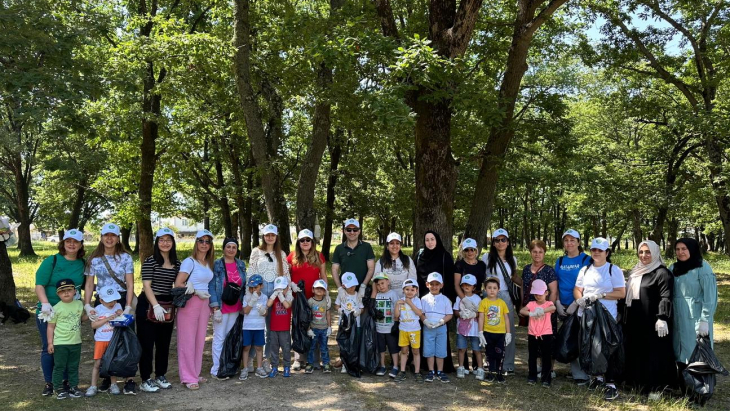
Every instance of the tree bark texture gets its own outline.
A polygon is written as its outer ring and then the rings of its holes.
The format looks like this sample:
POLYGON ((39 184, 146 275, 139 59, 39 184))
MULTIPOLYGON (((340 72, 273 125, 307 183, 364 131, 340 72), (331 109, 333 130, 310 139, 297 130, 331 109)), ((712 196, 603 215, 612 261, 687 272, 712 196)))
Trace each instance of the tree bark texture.
POLYGON ((12 264, 8 254, 5 242, 0 241, 0 302, 3 302, 8 305, 15 304, 16 298, 16 288, 12 272, 12 264))
POLYGON ((322 240, 322 247, 321 251, 325 257, 326 261, 330 261, 330 254, 331 240, 333 231, 332 227, 334 216, 335 190, 338 178, 338 168, 342 153, 342 141, 344 134, 341 130, 337 130, 328 143, 330 158, 330 167, 326 192, 326 206, 324 226, 324 232, 322 240))

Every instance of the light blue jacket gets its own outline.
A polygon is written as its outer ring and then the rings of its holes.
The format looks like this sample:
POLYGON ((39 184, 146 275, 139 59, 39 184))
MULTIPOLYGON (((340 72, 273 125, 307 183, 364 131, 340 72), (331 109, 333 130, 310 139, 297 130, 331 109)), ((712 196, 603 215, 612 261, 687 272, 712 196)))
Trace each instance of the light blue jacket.
MULTIPOLYGON (((210 307, 221 307, 221 300, 224 287, 224 280, 227 274, 227 273, 223 256, 214 262, 213 272, 214 274, 213 279, 209 282, 208 291, 210 295, 209 304, 210 307)), ((236 258, 235 262, 237 266, 239 274, 242 280, 242 290, 245 286, 246 282, 246 266, 244 261, 236 258)), ((242 298, 244 293, 242 291, 240 299, 242 298)))

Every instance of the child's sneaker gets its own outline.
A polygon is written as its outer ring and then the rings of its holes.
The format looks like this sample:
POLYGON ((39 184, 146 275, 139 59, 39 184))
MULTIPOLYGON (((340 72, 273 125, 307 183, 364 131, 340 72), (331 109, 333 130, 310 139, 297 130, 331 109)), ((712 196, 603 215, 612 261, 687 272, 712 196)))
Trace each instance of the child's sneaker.
POLYGON ((530 385, 535 385, 537 381, 532 379, 528 379, 527 384, 530 385))
POLYGON ((456 374, 457 378, 461 379, 465 377, 465 369, 463 366, 459 366, 456 370, 456 374))
POLYGON ((80 398, 84 396, 84 394, 77 386, 73 386, 68 390, 68 394, 70 398, 80 398))
POLYGON ((256 369, 255 375, 261 378, 267 378, 269 374, 266 371, 263 366, 256 369))
POLYGON ((112 382, 114 383, 111 383, 109 389, 109 393, 113 395, 120 395, 121 393, 120 389, 116 382, 112 382))
POLYGON ((98 390, 97 386, 90 386, 87 390, 85 394, 86 397, 92 397, 97 395, 98 391, 98 390))
POLYGON ((347 372, 347 370, 345 364, 343 363, 341 367, 341 369, 340 373, 342 374, 346 374, 347 372))
POLYGON ((283 377, 287 378, 291 376, 290 367, 284 367, 282 375, 283 377))
POLYGON ((304 370, 306 374, 312 374, 314 369, 313 365, 311 363, 307 363, 304 370))
POLYGON ((406 379, 406 375, 405 371, 400 371, 394 379, 394 382, 399 383, 405 380, 406 379))
POLYGON ((267 374, 271 372, 272 368, 268 360, 269 359, 265 359, 264 358, 262 367, 267 374))
POLYGON ((381 366, 377 368, 375 374, 377 376, 384 376, 386 373, 387 372, 385 367, 381 366))
POLYGON ((54 391, 53 385, 50 383, 46 383, 44 389, 42 393, 43 396, 49 396, 53 395, 54 391))
POLYGON ((69 394, 67 391, 63 390, 61 391, 56 393, 56 399, 61 400, 65 399, 70 398, 69 394))
POLYGON ((423 383, 424 381, 423 375, 419 372, 418 373, 414 373, 414 379, 416 383, 423 383))
POLYGON ((542 382, 542 387, 546 388, 550 388, 551 387, 551 383, 546 381, 544 382, 542 382))
POLYGON ((248 379, 248 376, 249 372, 247 367, 241 371, 239 378, 239 380, 244 381, 248 379))
POLYGON ((450 383, 450 380, 448 376, 443 372, 438 370, 437 377, 442 383, 450 383))
POLYGON ((162 389, 170 389, 173 385, 167 381, 166 377, 163 375, 161 376, 157 376, 155 380, 154 381, 155 385, 162 389))
POLYGON ((483 369, 478 369, 474 372, 475 374, 475 376, 476 380, 483 381, 485 377, 485 374, 483 369))
POLYGON ((278 368, 272 368, 268 375, 268 378, 275 378, 278 373, 278 368))
POLYGON ((469 375, 470 373, 470 369, 468 368, 464 368, 464 375, 469 375))
POLYGON ((501 373, 497 373, 496 377, 495 379, 497 383, 501 384, 505 384, 506 382, 505 378, 504 377, 501 373))
POLYGON ((488 372, 486 376, 486 381, 489 382, 494 382, 496 377, 494 373, 492 372, 488 372))
POLYGON ((159 392, 160 388, 156 385, 154 381, 151 378, 143 382, 140 386, 140 389, 145 392, 154 393, 159 392))
POLYGON ((398 368, 394 367, 390 369, 389 376, 391 378, 395 378, 398 374, 398 368))
POLYGON ((605 384, 603 380, 599 380, 598 378, 593 378, 590 382, 588 386, 588 390, 592 391, 597 390, 601 390, 604 388, 605 384))
POLYGON ((136 383, 132 380, 128 380, 125 384, 123 393, 126 395, 135 395, 137 394, 136 389, 136 383))
POLYGON ((614 386, 606 386, 604 399, 607 401, 611 401, 617 398, 618 398, 618 391, 616 387, 614 386))
POLYGON ((323 367, 323 373, 331 373, 331 365, 329 364, 324 364, 323 367))
POLYGON ((301 365, 300 361, 294 361, 291 368, 292 371, 300 371, 301 369, 301 365))
POLYGON ((434 377, 435 375, 433 371, 429 371, 426 377, 425 378, 425 382, 432 382, 434 381, 434 377))

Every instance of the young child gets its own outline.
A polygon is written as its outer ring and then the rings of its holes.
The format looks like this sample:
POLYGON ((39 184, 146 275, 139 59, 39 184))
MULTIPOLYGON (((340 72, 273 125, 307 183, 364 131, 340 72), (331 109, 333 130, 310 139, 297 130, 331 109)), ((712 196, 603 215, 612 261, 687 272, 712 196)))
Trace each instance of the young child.
POLYGON ((421 332, 421 328, 419 320, 423 317, 422 304, 418 296, 418 283, 414 280, 410 279, 406 279, 402 285, 404 297, 396 302, 395 311, 395 317, 400 321, 399 330, 399 337, 398 344, 401 348, 400 353, 400 370, 395 378, 394 382, 403 382, 406 378, 406 364, 409 353, 409 346, 413 353, 414 377, 416 382, 423 382, 423 378, 420 372, 420 365, 421 357, 420 352, 421 332))
POLYGON ((261 292, 263 280, 260 274, 254 274, 249 279, 247 284, 248 288, 248 292, 243 301, 242 305, 244 314, 242 342, 243 346, 243 366, 238 380, 244 380, 248 379, 248 368, 249 354, 252 344, 256 352, 256 359, 258 366, 254 374, 261 378, 267 378, 268 375, 262 366, 263 362, 263 347, 265 343, 265 328, 266 316, 268 304, 266 295, 261 292))
MULTIPOLYGON (((352 312, 356 319, 356 332, 358 341, 360 337, 360 319, 359 317, 364 307, 360 296, 356 289, 359 283, 354 273, 350 272, 347 272, 342 275, 342 284, 343 288, 338 289, 338 295, 335 301, 335 307, 341 314, 347 316, 352 312)), ((341 373, 347 373, 347 372, 344 362, 342 365, 341 373)))
POLYGON ((537 363, 538 351, 541 355, 542 367, 541 379, 543 387, 549 388, 551 385, 552 350, 554 338, 552 328, 551 317, 552 313, 556 311, 556 307, 551 301, 547 301, 548 291, 548 287, 544 281, 537 279, 532 282, 531 292, 535 297, 535 301, 530 302, 520 310, 520 315, 529 316, 528 333, 528 384, 533 385, 537 382, 537 363))
POLYGON ((54 356, 53 376, 52 380, 58 399, 79 398, 85 394, 78 389, 79 377, 79 366, 81 354, 81 335, 80 328, 81 322, 87 319, 83 307, 83 303, 79 300, 74 299, 76 291, 74 282, 70 279, 62 279, 56 283, 56 290, 61 301, 53 306, 54 315, 49 321, 47 328, 48 353, 54 356), (68 380, 71 388, 67 391, 63 389, 63 375, 65 371, 68 375, 68 380))
POLYGON ((443 280, 441 274, 436 272, 431 272, 427 278, 427 283, 430 293, 426 295, 421 299, 424 318, 423 322, 424 326, 423 351, 429 367, 429 372, 424 381, 433 383, 434 377, 444 383, 450 383, 449 379, 443 371, 443 363, 449 351, 446 346, 447 342, 447 329, 446 324, 453 316, 453 312, 452 305, 449 299, 439 292, 443 286, 443 280), (434 371, 434 362, 436 367, 436 371, 434 371))
POLYGON ((330 309, 331 307, 331 301, 327 293, 327 284, 323 279, 317 279, 313 285, 313 296, 307 301, 312 310, 312 320, 307 335, 313 339, 310 349, 307 355, 307 363, 305 367, 305 373, 310 374, 314 371, 314 359, 318 348, 320 350, 320 354, 323 364, 323 373, 330 373, 331 369, 327 339, 332 334, 330 309))
MULTIPOLYGON (((476 358, 478 367, 475 372, 475 378, 478 380, 484 380, 484 374, 479 335, 480 331, 476 313, 464 307, 461 298, 457 296, 453 309, 456 316, 458 316, 457 327, 457 341, 458 357, 460 366, 457 369, 457 378, 464 378, 467 370, 463 367, 465 356, 470 345, 474 355, 476 358)), ((466 274, 461 279, 460 286, 465 296, 465 300, 467 299, 473 302, 475 307, 480 306, 481 298, 473 293, 476 285, 476 277, 471 274, 466 274)))
POLYGON ((390 289, 390 282, 386 273, 378 273, 373 277, 374 285, 371 297, 375 302, 375 307, 382 315, 382 319, 376 319, 376 335, 378 351, 380 354, 380 365, 376 371, 376 375, 381 376, 386 375, 386 350, 390 353, 392 361, 392 366, 389 376, 394 379, 398 373, 398 354, 400 350, 397 337, 391 334, 394 318, 394 311, 398 296, 396 292, 390 289))
POLYGON ((505 383, 502 369, 505 353, 503 348, 511 342, 512 338, 512 334, 506 331, 510 329, 509 316, 509 310, 505 302, 501 299, 497 297, 500 285, 498 278, 494 277, 489 277, 485 282, 487 296, 479 303, 479 329, 483 331, 479 336, 481 346, 486 346, 486 355, 489 366, 489 370, 486 379, 489 382, 497 381, 499 383, 505 383))
MULTIPOLYGON (((117 302, 122 298, 114 286, 107 286, 101 288, 97 293, 101 303, 94 308, 97 315, 97 320, 91 323, 91 327, 96 330, 94 336, 95 343, 94 350, 94 365, 91 380, 91 385, 87 390, 85 396, 92 397, 96 395, 98 391, 97 385, 101 364, 101 360, 111 340, 114 329, 108 322, 123 314, 122 306, 117 302)), ((119 389, 116 382, 111 382, 110 389, 111 393, 116 395, 120 393, 119 389)))
POLYGON ((271 330, 269 343, 271 344, 270 355, 271 371, 267 377, 273 378, 278 374, 279 354, 279 350, 281 349, 284 364, 283 373, 283 377, 290 377, 291 349, 291 334, 290 330, 291 324, 292 309, 291 309, 293 298, 291 291, 288 285, 288 278, 279 276, 274 280, 274 290, 267 303, 267 307, 272 307, 270 323, 270 330, 271 330))

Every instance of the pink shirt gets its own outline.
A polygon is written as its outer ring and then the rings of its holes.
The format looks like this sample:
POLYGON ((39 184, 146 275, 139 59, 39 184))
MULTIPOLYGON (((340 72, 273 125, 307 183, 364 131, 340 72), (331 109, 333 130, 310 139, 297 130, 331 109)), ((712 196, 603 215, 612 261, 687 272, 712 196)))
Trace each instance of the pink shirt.
MULTIPOLYGON (((542 318, 534 317, 529 317, 528 334, 535 336, 552 335, 551 315, 554 313, 546 313, 542 318)), ((554 305, 551 301, 546 301, 540 305, 536 301, 531 301, 526 306, 531 313, 538 307, 546 309, 554 305)))
MULTIPOLYGON (((225 267, 227 274, 226 278, 224 278, 224 288, 227 283, 229 278, 231 282, 241 286, 242 284, 242 280, 239 273, 236 263, 225 263, 225 267)), ((221 313, 224 314, 239 312, 240 304, 232 305, 228 305, 222 302, 221 313)))

